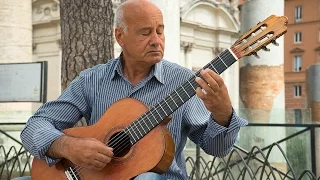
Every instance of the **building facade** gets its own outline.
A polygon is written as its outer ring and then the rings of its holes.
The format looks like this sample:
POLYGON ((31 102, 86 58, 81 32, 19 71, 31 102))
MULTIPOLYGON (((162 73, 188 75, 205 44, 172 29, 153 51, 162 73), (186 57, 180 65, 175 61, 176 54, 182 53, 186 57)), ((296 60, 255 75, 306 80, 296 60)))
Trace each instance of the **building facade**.
POLYGON ((285 41, 284 55, 285 61, 284 67, 285 73, 285 92, 286 108, 291 109, 304 109, 308 108, 307 103, 306 80, 306 70, 312 65, 320 62, 320 0, 310 0, 306 1, 300 0, 285 0, 285 15, 288 16, 289 22, 288 27, 288 31, 284 37, 285 41))

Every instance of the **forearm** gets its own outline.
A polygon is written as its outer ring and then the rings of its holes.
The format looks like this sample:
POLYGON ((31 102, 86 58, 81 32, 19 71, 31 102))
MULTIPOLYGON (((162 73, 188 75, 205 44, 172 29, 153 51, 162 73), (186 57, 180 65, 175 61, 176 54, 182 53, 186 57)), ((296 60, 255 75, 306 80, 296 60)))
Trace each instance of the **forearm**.
POLYGON ((74 138, 66 135, 63 135, 56 139, 51 145, 49 149, 46 154, 48 156, 54 159, 56 159, 67 158, 70 151, 68 150, 70 146, 71 145, 74 138))

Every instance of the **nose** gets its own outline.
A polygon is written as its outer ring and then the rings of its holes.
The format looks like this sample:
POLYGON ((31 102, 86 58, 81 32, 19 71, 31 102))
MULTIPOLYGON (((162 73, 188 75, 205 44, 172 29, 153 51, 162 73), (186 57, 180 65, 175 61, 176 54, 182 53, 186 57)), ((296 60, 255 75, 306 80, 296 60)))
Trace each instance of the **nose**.
POLYGON ((160 44, 162 40, 159 36, 160 35, 156 32, 153 32, 150 38, 150 45, 153 46, 158 47, 160 44))

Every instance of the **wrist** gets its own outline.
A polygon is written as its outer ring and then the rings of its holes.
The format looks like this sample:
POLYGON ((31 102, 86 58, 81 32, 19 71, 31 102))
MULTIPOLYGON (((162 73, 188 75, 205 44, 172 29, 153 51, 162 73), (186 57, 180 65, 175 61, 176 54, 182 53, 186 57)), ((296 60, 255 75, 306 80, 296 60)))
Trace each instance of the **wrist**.
POLYGON ((226 114, 219 114, 213 115, 215 114, 211 113, 211 118, 217 123, 222 126, 227 127, 228 127, 231 121, 232 117, 232 109, 231 112, 230 112, 226 114))

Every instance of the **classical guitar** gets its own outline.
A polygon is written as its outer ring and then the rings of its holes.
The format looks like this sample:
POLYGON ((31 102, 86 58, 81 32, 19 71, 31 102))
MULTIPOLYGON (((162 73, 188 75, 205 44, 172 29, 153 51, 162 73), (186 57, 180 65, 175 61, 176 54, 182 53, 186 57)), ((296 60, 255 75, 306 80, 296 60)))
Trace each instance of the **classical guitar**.
MULTIPOLYGON (((138 101, 130 98, 120 100, 110 106, 96 124, 91 126, 70 128, 63 131, 65 134, 76 137, 85 137, 96 138, 114 149, 114 157, 110 163, 103 169, 99 171, 95 170, 91 170, 76 166, 66 159, 63 159, 50 168, 46 163, 45 160, 34 158, 32 165, 31 175, 33 180, 59 179, 63 180, 67 179, 72 180, 124 180, 131 179, 142 173, 150 171, 162 174, 168 169, 172 162, 174 155, 174 144, 166 125, 170 120, 169 116, 195 94, 195 90, 198 86, 195 80, 196 75, 200 77, 200 70, 195 75, 191 77, 178 87, 160 102, 150 108, 138 101)), ((261 49, 268 50, 266 46, 271 43, 277 45, 275 40, 287 32, 287 17, 272 15, 262 22, 260 22, 237 40, 230 48, 225 50, 203 68, 209 68, 220 74, 239 59, 245 56, 255 55, 261 49)))

